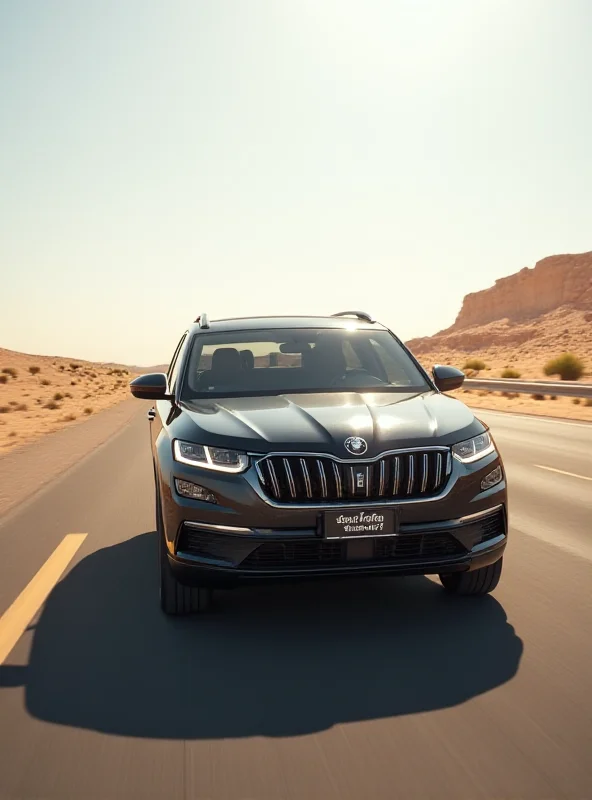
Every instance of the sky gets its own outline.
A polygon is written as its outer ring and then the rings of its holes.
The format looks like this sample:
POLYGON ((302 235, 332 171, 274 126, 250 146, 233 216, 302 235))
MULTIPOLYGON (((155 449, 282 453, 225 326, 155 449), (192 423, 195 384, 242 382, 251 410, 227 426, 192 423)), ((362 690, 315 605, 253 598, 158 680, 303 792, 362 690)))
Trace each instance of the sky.
POLYGON ((367 310, 405 339, 433 333, 452 324, 465 295, 552 254, 592 250, 592 4, 587 0, 179 0, 0 0, 0 346, 32 353, 145 365, 167 363, 185 326, 204 310, 211 318, 265 314, 328 314, 351 308, 367 310))

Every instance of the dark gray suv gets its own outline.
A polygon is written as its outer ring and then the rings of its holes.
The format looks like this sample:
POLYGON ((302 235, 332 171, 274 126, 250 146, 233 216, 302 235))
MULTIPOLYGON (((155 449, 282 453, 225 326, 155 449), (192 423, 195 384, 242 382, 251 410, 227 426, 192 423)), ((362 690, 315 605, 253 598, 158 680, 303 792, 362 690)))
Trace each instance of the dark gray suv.
POLYGON ((507 535, 507 489, 502 461, 487 427, 462 403, 444 393, 460 387, 465 375, 451 366, 435 366, 430 377, 395 334, 363 312, 346 312, 329 317, 228 319, 209 322, 204 314, 183 334, 166 373, 142 375, 130 383, 133 396, 154 401, 149 413, 156 494, 156 521, 160 554, 161 606, 167 614, 182 614, 206 609, 214 589, 256 582, 344 576, 437 574, 449 593, 479 595, 492 591, 499 581, 507 535))

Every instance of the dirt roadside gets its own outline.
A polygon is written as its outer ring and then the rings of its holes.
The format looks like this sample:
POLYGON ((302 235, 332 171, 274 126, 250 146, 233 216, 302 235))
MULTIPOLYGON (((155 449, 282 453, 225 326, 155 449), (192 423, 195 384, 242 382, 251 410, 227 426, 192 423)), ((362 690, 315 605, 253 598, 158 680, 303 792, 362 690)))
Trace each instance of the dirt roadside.
POLYGON ((0 457, 0 516, 5 514, 49 484, 63 473, 107 441, 139 414, 145 414, 148 406, 130 397, 78 425, 51 433, 7 454, 0 457))

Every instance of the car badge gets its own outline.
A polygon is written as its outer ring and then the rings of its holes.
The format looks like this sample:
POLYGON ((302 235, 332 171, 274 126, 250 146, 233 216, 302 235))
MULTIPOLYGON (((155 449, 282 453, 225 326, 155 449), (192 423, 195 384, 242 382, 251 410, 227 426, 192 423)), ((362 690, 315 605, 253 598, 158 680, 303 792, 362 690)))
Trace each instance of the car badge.
POLYGON ((367 442, 363 438, 355 436, 347 438, 344 443, 345 448, 350 454, 355 455, 361 455, 365 454, 368 448, 367 442))

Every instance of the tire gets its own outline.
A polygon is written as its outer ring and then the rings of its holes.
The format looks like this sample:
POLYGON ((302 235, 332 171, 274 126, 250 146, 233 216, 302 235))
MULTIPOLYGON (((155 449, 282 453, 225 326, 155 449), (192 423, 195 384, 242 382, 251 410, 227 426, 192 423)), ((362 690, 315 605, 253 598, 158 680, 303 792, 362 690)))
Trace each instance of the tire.
POLYGON ((160 597, 161 610, 168 615, 179 616, 205 612, 211 604, 212 593, 211 589, 205 587, 189 586, 180 583, 175 577, 168 561, 159 500, 157 495, 156 510, 157 531, 159 550, 160 597))
POLYGON ((503 563, 503 557, 492 564, 470 572, 458 572, 438 575, 445 590, 456 595, 484 595, 489 593, 497 587, 501 576, 503 563))

